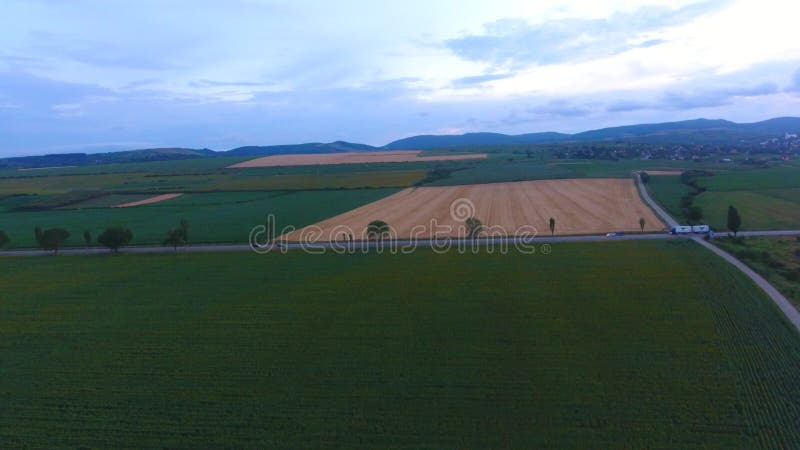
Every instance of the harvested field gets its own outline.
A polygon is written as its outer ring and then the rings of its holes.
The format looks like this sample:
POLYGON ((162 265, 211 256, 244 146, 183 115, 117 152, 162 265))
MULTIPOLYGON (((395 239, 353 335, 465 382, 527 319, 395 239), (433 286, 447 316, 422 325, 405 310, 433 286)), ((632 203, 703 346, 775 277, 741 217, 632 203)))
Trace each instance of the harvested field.
POLYGON ((477 154, 444 155, 418 156, 422 151, 412 150, 408 151, 355 152, 323 154, 309 154, 275 155, 253 159, 228 166, 230 168, 242 168, 265 167, 311 165, 325 165, 348 164, 373 163, 418 162, 472 159, 483 159, 487 157, 485 153, 477 154))
POLYGON ((408 188, 388 197, 283 236, 286 240, 295 241, 312 239, 322 241, 342 240, 346 234, 353 234, 354 239, 364 239, 367 224, 374 220, 383 220, 391 226, 396 237, 417 237, 421 238, 454 236, 465 237, 464 219, 475 216, 487 227, 490 234, 509 235, 519 234, 523 226, 533 226, 542 234, 549 234, 549 217, 556 218, 556 234, 565 235, 603 233, 613 231, 640 231, 639 219, 643 217, 646 222, 645 231, 661 231, 665 226, 641 200, 634 182, 629 179, 561 179, 457 186, 408 188))
POLYGON ((141 200, 116 205, 113 207, 119 208, 123 208, 143 205, 161 202, 178 197, 184 194, 181 193, 173 193, 169 194, 158 195, 141 200))

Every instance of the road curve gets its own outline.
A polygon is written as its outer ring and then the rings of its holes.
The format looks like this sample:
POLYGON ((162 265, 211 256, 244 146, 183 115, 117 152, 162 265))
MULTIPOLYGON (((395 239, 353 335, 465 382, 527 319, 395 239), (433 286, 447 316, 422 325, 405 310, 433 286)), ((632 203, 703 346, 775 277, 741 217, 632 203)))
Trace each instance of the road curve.
POLYGON ((651 198, 641 178, 641 172, 634 172, 637 184, 640 194, 643 199, 660 218, 670 227, 679 226, 678 222, 673 218, 659 205, 651 198))
MULTIPOLYGON (((789 300, 765 279, 754 271, 744 263, 725 251, 698 236, 692 236, 694 241, 721 257, 745 274, 759 287, 763 290, 781 311, 798 332, 800 332, 800 313, 789 300)), ((640 173, 636 172, 637 184, 644 199, 656 212, 672 226, 676 226, 679 224, 657 204, 650 197, 641 179, 640 173)), ((768 231, 757 231, 739 232, 738 236, 744 237, 767 236, 783 236, 800 235, 800 230, 770 230, 768 231)), ((725 234, 717 234, 715 238, 726 236, 725 234)))
POLYGON ((699 237, 693 237, 695 241, 713 252, 740 270, 755 282, 772 300, 784 314, 797 331, 800 332, 800 313, 789 300, 765 279, 735 257, 716 246, 699 237))

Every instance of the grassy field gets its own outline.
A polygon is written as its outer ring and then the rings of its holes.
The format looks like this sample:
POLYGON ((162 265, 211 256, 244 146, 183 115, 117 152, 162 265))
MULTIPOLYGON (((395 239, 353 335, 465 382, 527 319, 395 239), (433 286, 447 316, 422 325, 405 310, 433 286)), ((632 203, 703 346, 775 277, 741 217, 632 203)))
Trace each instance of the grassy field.
POLYGON ((405 187, 413 185, 424 178, 428 172, 424 170, 385 170, 348 172, 294 173, 264 173, 257 169, 231 169, 225 171, 205 173, 165 174, 151 173, 128 173, 118 174, 112 173, 89 175, 62 175, 9 178, 0 178, 0 196, 28 194, 41 195, 55 195, 77 190, 101 190, 119 193, 200 192, 258 190, 284 190, 357 188, 376 187, 405 187))
POLYGON ((456 170, 448 177, 428 184, 437 186, 482 183, 506 182, 544 179, 567 178, 626 178, 631 176, 633 171, 645 169, 656 170, 670 170, 686 168, 716 170, 731 170, 735 166, 712 163, 694 163, 686 161, 654 160, 568 160, 541 158, 534 155, 529 159, 526 155, 503 153, 494 153, 489 155, 488 160, 464 165, 456 170))
MULTIPOLYGON (((790 164, 781 166, 758 169, 750 168, 716 173, 712 176, 704 176, 697 179, 698 184, 708 190, 696 197, 693 204, 702 208, 704 215, 703 221, 717 230, 723 231, 727 229, 727 211, 729 205, 734 205, 739 211, 742 218, 741 230, 800 229, 800 167, 790 164)), ((671 215, 681 221, 682 213, 679 200, 689 192, 691 188, 681 183, 680 177, 653 176, 647 188, 655 200, 661 204, 671 215)))
POLYGON ((727 211, 729 205, 733 205, 738 209, 742 219, 741 230, 795 229, 800 228, 800 195, 793 201, 788 201, 770 196, 764 191, 757 190, 753 192, 743 191, 715 192, 711 191, 706 192, 697 197, 695 203, 703 209, 707 224, 718 230, 727 230, 727 211))
POLYGON ((753 237, 734 240, 730 239, 723 239, 715 240, 715 243, 734 255, 764 277, 794 303, 796 307, 800 307, 800 238, 792 237, 753 237))
POLYGON ((188 194, 165 202, 127 208, 89 207, 82 209, 62 209, 26 212, 2 212, 5 202, 12 202, 5 209, 12 207, 14 199, 0 202, 0 228, 10 236, 12 248, 32 247, 36 245, 33 229, 37 226, 44 228, 61 227, 72 233, 66 246, 83 246, 83 231, 89 229, 95 238, 106 227, 121 225, 130 228, 134 234, 133 244, 160 244, 164 239, 168 230, 174 228, 182 218, 188 220, 191 226, 190 243, 246 243, 252 226, 263 224, 267 213, 275 214, 279 228, 290 225, 300 227, 314 223, 392 194, 398 189, 358 189, 352 190, 229 192, 198 194, 188 194))
POLYGON ((688 241, 554 245, 552 255, 491 254, 463 255, 419 251, 409 255, 333 255, 224 253, 18 258, 1 258, 0 285, 11 294, 0 297, 0 447, 182 447, 505 448, 790 448, 800 441, 800 390, 800 338, 758 289, 727 264, 688 241))
POLYGON ((727 229, 727 205, 735 205, 742 216, 742 229, 747 230, 770 229, 793 229, 800 228, 800 167, 785 165, 766 169, 757 169, 719 174, 712 177, 702 177, 697 182, 709 190, 696 198, 696 204, 704 209, 711 225, 721 230, 727 229))
POLYGON ((683 215, 680 199, 691 191, 690 187, 682 183, 679 176, 651 176, 646 187, 652 198, 658 203, 674 218, 680 222, 683 215))

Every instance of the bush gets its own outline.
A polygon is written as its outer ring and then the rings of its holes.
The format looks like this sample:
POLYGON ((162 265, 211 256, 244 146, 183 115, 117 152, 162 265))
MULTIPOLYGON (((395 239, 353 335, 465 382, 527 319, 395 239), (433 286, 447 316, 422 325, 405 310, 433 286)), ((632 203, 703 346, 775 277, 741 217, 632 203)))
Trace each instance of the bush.
POLYGON ((785 267, 785 264, 782 262, 773 258, 768 252, 762 251, 760 254, 760 260, 767 266, 774 269, 780 269, 785 267))
POLYGON ((800 269, 795 269, 790 271, 789 271, 785 274, 785 278, 790 281, 795 282, 799 282, 800 280, 800 269))
POLYGON ((755 250, 749 249, 743 249, 745 250, 740 250, 735 252, 735 255, 740 259, 749 259, 754 260, 758 259, 758 254, 755 250))
POLYGON ((103 233, 98 236, 97 241, 104 246, 116 253, 120 247, 127 245, 132 240, 133 236, 132 232, 128 229, 121 227, 112 227, 105 230, 103 233))
POLYGON ((42 249, 47 250, 52 250, 56 254, 66 240, 69 238, 70 234, 67 230, 58 228, 42 230, 37 226, 34 231, 36 239, 42 249))

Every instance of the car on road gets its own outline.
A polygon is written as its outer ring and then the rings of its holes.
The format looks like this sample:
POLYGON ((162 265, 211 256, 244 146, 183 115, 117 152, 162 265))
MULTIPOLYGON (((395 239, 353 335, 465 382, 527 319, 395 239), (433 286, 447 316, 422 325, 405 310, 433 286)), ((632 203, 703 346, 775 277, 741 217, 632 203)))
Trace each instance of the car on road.
POLYGON ((610 232, 606 234, 606 237, 618 237, 623 236, 626 234, 623 232, 610 232))

